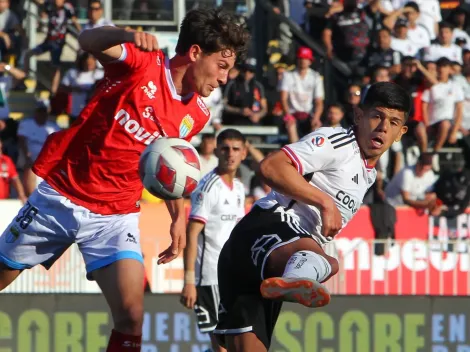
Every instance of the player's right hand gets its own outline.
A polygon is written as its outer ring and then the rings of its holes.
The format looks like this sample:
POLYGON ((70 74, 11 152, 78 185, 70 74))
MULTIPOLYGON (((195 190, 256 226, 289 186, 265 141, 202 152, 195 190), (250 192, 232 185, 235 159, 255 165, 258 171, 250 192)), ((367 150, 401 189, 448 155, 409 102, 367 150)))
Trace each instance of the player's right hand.
POLYGON ((183 288, 180 301, 182 305, 189 309, 194 309, 194 306, 196 302, 197 296, 196 286, 193 284, 185 284, 183 288))
POLYGON ((135 47, 143 51, 149 51, 147 52, 155 51, 159 50, 159 47, 158 42, 156 36, 150 33, 148 33, 140 31, 140 32, 130 29, 126 30, 134 35, 133 36, 133 40, 132 40, 135 45, 135 47))
POLYGON ((335 237, 342 228, 342 218, 341 214, 332 198, 328 200, 324 206, 321 210, 322 226, 322 235, 325 237, 335 237))

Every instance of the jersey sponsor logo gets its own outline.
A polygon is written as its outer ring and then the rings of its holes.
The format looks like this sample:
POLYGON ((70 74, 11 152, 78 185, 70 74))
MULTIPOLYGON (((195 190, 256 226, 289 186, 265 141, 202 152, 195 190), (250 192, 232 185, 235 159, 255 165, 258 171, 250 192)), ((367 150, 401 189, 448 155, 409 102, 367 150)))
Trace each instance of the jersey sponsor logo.
POLYGON ((152 134, 142 127, 140 125, 136 120, 131 119, 130 114, 122 108, 114 117, 116 121, 118 121, 119 125, 123 126, 126 132, 133 136, 133 138, 140 142, 142 142, 146 145, 150 144, 156 139, 162 137, 160 133, 156 131, 152 134))
POLYGON ((179 129, 180 138, 184 138, 184 137, 188 136, 192 129, 194 125, 194 120, 189 114, 185 116, 181 122, 179 129))
POLYGON ((224 214, 222 215, 221 216, 221 221, 233 221, 237 219, 237 215, 233 214, 224 214))
POLYGON ((151 120, 152 121, 156 121, 154 115, 154 109, 152 107, 148 106, 146 108, 145 106, 144 112, 142 114, 143 117, 151 120))
POLYGON ((197 103, 200 108, 207 117, 208 115, 209 117, 210 113, 207 107, 200 97, 197 98, 197 103))
POLYGON ((147 86, 142 86, 141 88, 144 92, 149 98, 150 99, 154 99, 155 97, 154 93, 155 94, 157 90, 157 88, 152 80, 147 83, 147 86))
POLYGON ((336 199, 352 212, 354 214, 357 212, 358 208, 359 202, 353 199, 354 198, 343 191, 339 191, 336 195, 336 199))
POLYGON ((312 140, 313 145, 318 147, 322 147, 325 141, 325 138, 322 136, 315 136, 312 140))

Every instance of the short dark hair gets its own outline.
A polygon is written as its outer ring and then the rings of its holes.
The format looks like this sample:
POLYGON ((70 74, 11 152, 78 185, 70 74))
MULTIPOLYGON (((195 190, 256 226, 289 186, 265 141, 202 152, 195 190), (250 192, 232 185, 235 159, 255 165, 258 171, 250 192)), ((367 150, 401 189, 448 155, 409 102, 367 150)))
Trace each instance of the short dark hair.
POLYGON ((439 30, 441 30, 445 28, 449 28, 447 29, 453 30, 454 28, 454 27, 451 23, 444 21, 443 21, 439 23, 439 30))
POLYGON ((399 110, 405 112, 405 121, 408 117, 412 106, 410 96, 403 88, 396 84, 391 82, 379 82, 371 85, 367 92, 362 105, 365 110, 372 108, 381 107, 399 110))
POLYGON ((420 11, 419 6, 416 2, 412 1, 407 2, 404 6, 404 8, 409 7, 409 8, 413 8, 415 11, 419 13, 420 11))
POLYGON ((219 9, 198 9, 189 10, 181 24, 179 37, 175 50, 177 54, 182 55, 186 54, 192 45, 197 45, 207 54, 215 53, 224 50, 233 50, 238 57, 245 57, 250 38, 250 35, 245 26, 238 23, 236 17, 219 9))
POLYGON ((244 135, 241 132, 237 130, 232 128, 230 128, 223 130, 217 137, 217 144, 221 144, 223 141, 228 140, 237 140, 246 143, 246 139, 244 135))
POLYGON ((201 140, 211 139, 215 139, 217 137, 214 134, 210 133, 204 133, 203 135, 202 133, 201 140))
POLYGON ((337 102, 335 103, 333 103, 328 106, 328 110, 332 108, 337 108, 343 113, 345 113, 345 109, 344 107, 341 103, 337 102))
POLYGON ((436 61, 436 65, 439 67, 450 66, 453 64, 451 60, 449 58, 445 57, 441 57, 436 61))

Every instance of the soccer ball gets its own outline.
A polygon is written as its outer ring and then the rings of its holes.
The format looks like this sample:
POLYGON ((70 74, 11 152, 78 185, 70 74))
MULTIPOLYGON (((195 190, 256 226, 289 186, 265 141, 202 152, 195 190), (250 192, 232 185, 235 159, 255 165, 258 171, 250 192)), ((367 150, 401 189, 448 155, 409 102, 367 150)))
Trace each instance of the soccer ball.
POLYGON ((177 199, 188 196, 193 192, 201 178, 200 161, 198 153, 194 147, 188 142, 182 139, 176 138, 161 138, 146 147, 140 158, 139 167, 139 175, 144 186, 152 195, 165 200, 170 200, 177 199))

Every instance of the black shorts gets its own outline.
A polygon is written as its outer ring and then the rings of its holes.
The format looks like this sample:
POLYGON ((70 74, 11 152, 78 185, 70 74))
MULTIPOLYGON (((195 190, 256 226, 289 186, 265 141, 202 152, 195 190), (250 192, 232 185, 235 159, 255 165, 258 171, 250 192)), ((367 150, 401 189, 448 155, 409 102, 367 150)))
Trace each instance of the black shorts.
POLYGON ((195 312, 197 317, 197 321, 198 327, 201 333, 205 333, 212 332, 215 328, 217 324, 218 309, 219 303, 219 291, 217 285, 212 285, 210 286, 197 286, 197 298, 195 306, 195 312))
POLYGON ((263 271, 265 263, 270 253, 275 249, 304 237, 313 238, 304 230, 287 214, 273 211, 277 208, 266 210, 255 206, 236 226, 221 252, 218 264, 218 277, 220 297, 219 314, 219 322, 214 332, 220 345, 225 346, 224 335, 253 332, 268 350, 269 348, 273 331, 282 306, 282 302, 265 299, 261 296, 260 285, 264 277, 263 271))

